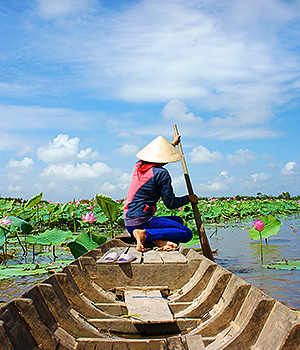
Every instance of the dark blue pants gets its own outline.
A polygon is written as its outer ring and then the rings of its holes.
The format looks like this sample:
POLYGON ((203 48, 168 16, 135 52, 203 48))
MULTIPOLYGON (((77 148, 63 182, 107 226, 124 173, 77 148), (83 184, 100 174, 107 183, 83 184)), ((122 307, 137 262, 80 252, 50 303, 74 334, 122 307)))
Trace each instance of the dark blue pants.
POLYGON ((170 241, 176 243, 180 242, 185 243, 191 240, 193 235, 190 229, 183 225, 183 221, 181 217, 177 216, 169 216, 165 217, 153 217, 151 220, 144 224, 136 226, 126 226, 127 231, 133 236, 133 231, 136 229, 146 229, 146 244, 152 242, 156 240, 163 240, 170 241))

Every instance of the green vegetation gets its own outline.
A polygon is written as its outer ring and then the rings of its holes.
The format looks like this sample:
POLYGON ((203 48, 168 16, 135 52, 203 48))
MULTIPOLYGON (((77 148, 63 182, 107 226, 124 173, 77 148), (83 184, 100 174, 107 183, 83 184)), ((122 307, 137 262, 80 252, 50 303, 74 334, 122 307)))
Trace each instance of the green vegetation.
MULTIPOLYGON (((65 203, 55 203, 43 200, 43 192, 28 200, 8 198, 0 198, 0 261, 4 264, 0 270, 0 277, 8 276, 12 273, 27 274, 31 271, 38 272, 46 268, 40 263, 36 263, 37 256, 36 248, 41 246, 51 250, 53 263, 59 261, 56 251, 56 247, 63 248, 68 255, 66 263, 73 257, 77 258, 91 249, 98 246, 107 240, 124 231, 123 210, 124 199, 116 201, 99 193, 91 200, 72 201, 65 203), (21 268, 16 266, 17 261, 13 258, 17 248, 22 250, 26 263, 34 265, 21 268), (14 265, 14 270, 8 272, 7 260, 14 265), (30 257, 30 261, 26 260, 30 257)), ((276 198, 272 198, 258 193, 256 197, 247 197, 237 196, 230 198, 199 198, 199 208, 204 224, 216 224, 250 218, 256 219, 270 216, 277 216, 282 217, 300 214, 300 196, 292 198, 287 191, 276 198)), ((160 216, 167 215, 178 215, 182 217, 186 225, 191 228, 194 234, 194 239, 187 244, 192 246, 198 243, 198 236, 194 221, 192 209, 190 205, 174 210, 169 210, 159 201, 156 215, 160 216)), ((261 232, 261 236, 254 230, 252 239, 259 239, 266 238, 267 230, 261 232)))

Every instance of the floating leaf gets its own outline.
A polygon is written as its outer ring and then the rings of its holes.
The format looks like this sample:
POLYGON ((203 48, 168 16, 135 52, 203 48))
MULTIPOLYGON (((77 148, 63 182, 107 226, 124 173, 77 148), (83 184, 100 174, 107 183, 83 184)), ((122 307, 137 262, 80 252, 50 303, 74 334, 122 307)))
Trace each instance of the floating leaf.
POLYGON ((25 205, 24 209, 27 210, 25 209, 30 209, 34 207, 39 203, 40 203, 41 200, 43 196, 43 192, 39 193, 41 194, 35 196, 28 201, 25 205))
MULTIPOLYGON (((271 215, 267 215, 267 216, 260 217, 260 219, 264 224, 264 228, 261 232, 261 237, 263 238, 267 238, 271 236, 272 235, 276 235, 282 225, 282 223, 275 217, 271 215)), ((258 240, 260 239, 260 235, 258 231, 253 227, 249 230, 249 236, 251 239, 258 240)))
POLYGON ((71 231, 66 231, 60 230, 55 228, 55 229, 50 230, 46 230, 46 231, 38 235, 29 235, 27 238, 27 242, 33 244, 37 244, 51 246, 55 246, 60 245, 70 239, 74 239, 76 236, 73 235, 71 231))
POLYGON ((290 261, 283 259, 284 260, 272 262, 269 264, 262 265, 262 267, 270 269, 287 270, 291 270, 300 269, 300 260, 290 261))
POLYGON ((112 222, 116 220, 118 212, 118 203, 116 202, 111 198, 107 196, 100 194, 96 194, 96 200, 97 202, 100 206, 110 222, 112 222))

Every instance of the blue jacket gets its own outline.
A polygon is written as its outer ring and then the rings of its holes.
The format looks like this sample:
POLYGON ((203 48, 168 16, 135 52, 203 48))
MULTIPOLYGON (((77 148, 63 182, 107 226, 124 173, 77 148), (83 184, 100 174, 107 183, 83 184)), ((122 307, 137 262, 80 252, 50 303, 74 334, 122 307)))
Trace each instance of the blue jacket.
POLYGON ((156 203, 161 198, 168 209, 175 209, 187 204, 190 202, 188 195, 180 197, 175 197, 171 183, 171 178, 168 171, 159 164, 148 164, 150 163, 143 164, 141 160, 135 165, 131 182, 124 207, 124 218, 126 226, 138 226, 150 220, 156 211, 156 203))

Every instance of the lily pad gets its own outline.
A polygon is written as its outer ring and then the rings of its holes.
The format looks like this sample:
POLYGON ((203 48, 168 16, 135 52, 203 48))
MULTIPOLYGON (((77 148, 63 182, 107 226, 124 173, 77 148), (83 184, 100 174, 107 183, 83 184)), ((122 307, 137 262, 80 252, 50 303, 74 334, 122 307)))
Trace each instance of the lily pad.
MULTIPOLYGON (((54 264, 18 264, 11 266, 0 266, 0 280, 6 279, 15 276, 26 276, 40 274, 44 274, 49 273, 54 270, 60 270, 62 267, 61 261, 60 263, 54 264)), ((69 261, 64 261, 64 265, 69 262, 71 262, 71 260, 69 261)))
POLYGON ((291 261, 285 260, 287 259, 283 259, 280 261, 273 261, 269 264, 262 265, 262 267, 270 269, 283 270, 291 270, 300 269, 300 260, 291 261))

